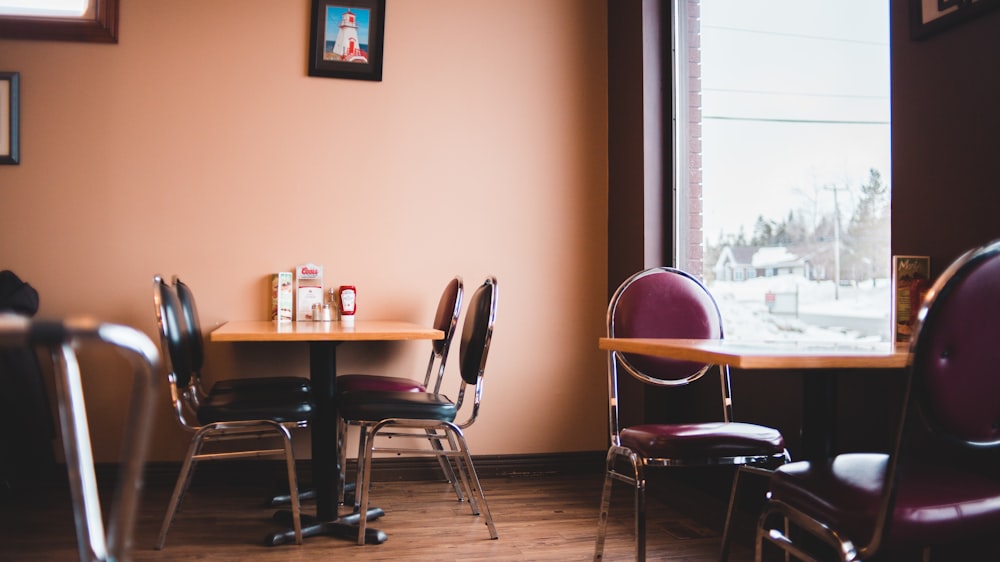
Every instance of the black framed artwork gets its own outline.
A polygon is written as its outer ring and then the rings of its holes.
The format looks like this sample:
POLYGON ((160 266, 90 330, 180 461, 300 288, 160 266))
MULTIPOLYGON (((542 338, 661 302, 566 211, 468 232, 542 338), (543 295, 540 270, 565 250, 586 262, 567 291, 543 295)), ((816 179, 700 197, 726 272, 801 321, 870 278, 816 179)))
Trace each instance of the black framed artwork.
POLYGON ((380 81, 382 77, 385 13, 385 0, 312 0, 308 76, 380 81))
POLYGON ((19 72, 6 72, 0 71, 0 164, 19 164, 19 72))
POLYGON ((922 39, 1000 6, 1000 0, 911 0, 911 39, 922 39))

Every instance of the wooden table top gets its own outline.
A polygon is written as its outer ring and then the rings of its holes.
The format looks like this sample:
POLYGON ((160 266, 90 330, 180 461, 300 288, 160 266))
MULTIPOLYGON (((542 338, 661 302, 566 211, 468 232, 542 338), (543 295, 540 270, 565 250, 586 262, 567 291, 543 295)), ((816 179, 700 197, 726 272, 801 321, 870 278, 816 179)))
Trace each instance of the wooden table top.
POLYGON ((610 338, 604 337, 599 340, 600 349, 716 364, 727 364, 732 368, 753 369, 830 369, 853 368, 903 368, 907 366, 909 355, 909 343, 867 343, 772 341, 748 341, 652 338, 610 338))
POLYGON ((425 339, 430 341, 444 338, 444 333, 440 330, 413 323, 401 321, 357 320, 353 327, 345 327, 338 321, 323 322, 297 321, 280 323, 269 320, 259 321, 239 321, 227 322, 211 331, 209 338, 211 342, 294 341, 381 341, 425 339))

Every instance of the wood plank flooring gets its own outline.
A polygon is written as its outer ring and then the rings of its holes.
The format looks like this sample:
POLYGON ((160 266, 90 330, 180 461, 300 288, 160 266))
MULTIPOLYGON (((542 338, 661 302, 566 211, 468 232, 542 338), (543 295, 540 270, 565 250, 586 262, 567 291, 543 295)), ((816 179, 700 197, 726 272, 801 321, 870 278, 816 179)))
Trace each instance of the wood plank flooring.
MULTIPOLYGON (((303 545, 263 546, 263 537, 281 527, 272 520, 273 509, 265 506, 265 499, 276 490, 267 485, 228 484, 195 479, 161 552, 152 549, 173 482, 147 483, 136 527, 133 561, 310 561, 318 559, 444 561, 555 561, 592 560, 602 480, 601 474, 562 476, 520 476, 483 478, 483 483, 500 539, 491 540, 481 517, 472 516, 468 504, 457 502, 447 482, 421 481, 376 482, 372 492, 373 504, 383 508, 387 514, 372 524, 390 537, 384 544, 359 546, 351 542, 328 537, 310 537, 303 545)), ((77 561, 73 523, 66 489, 51 489, 27 501, 0 505, 0 561, 77 561)), ((704 502, 689 494, 672 508, 650 497, 648 559, 670 561, 717 561, 724 506, 714 500, 704 502)), ((631 491, 617 484, 606 548, 606 560, 633 560, 631 491)), ((731 561, 743 562, 753 559, 748 532, 734 545, 731 561)), ((304 510, 311 513, 314 504, 306 502, 304 510)))
MULTIPOLYGON (((233 463, 228 472, 199 471, 171 528, 164 550, 152 549, 171 493, 175 471, 148 478, 138 516, 131 561, 252 561, 269 562, 330 560, 371 561, 584 561, 593 559, 602 477, 599 471, 553 475, 495 475, 482 480, 500 539, 491 540, 481 517, 472 516, 468 504, 457 502, 449 484, 442 481, 410 480, 377 481, 372 491, 372 502, 387 513, 372 525, 389 535, 384 544, 359 546, 352 541, 326 537, 308 538, 303 545, 263 546, 264 537, 282 527, 272 519, 276 509, 266 506, 267 498, 280 491, 281 471, 265 471, 266 476, 242 474, 243 466, 233 463)), ((650 482, 649 515, 648 561, 705 562, 717 560, 725 501, 677 478, 650 482)), ((37 495, 0 498, 0 562, 71 562, 79 559, 67 487, 63 484, 42 487, 37 495)), ((607 561, 633 560, 633 522, 631 489, 616 483, 605 555, 607 561)), ((931 558, 936 562, 975 562, 1000 560, 1000 541, 991 539, 984 542, 936 550, 931 558)), ((752 506, 739 513, 730 560, 736 562, 752 561, 752 539, 755 517, 752 506)), ((878 562, 916 562, 922 560, 917 552, 879 557, 878 562)), ((747 489, 748 500, 758 497, 758 490, 747 489)), ((305 502, 304 512, 313 513, 314 503, 305 502)), ((783 558, 768 555, 767 561, 783 558)))

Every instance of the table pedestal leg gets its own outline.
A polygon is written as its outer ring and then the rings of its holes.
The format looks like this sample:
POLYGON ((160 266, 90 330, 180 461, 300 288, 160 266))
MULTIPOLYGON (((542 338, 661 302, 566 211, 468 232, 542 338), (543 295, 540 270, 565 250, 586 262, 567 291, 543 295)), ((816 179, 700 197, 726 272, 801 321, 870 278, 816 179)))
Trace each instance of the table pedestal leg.
POLYGON ((818 462, 827 460, 834 452, 837 439, 836 431, 837 399, 837 382, 836 371, 817 370, 803 375, 803 406, 801 438, 803 453, 803 460, 818 462))
MULTIPOLYGON (((336 379, 336 341, 317 341, 310 343, 310 382, 316 411, 310 425, 312 436, 312 456, 313 488, 316 501, 316 516, 301 515, 303 538, 321 535, 356 540, 358 535, 359 513, 338 516, 335 479, 340 476, 339 457, 336 451, 336 404, 334 399, 336 379)), ((296 542, 293 529, 270 534, 264 541, 271 546, 296 542)), ((379 544, 388 539, 384 532, 366 527, 365 544, 379 544)), ((291 511, 283 510, 276 513, 274 519, 288 526, 293 526, 291 511)), ((366 520, 371 521, 384 515, 383 509, 373 508, 366 511, 366 520)))

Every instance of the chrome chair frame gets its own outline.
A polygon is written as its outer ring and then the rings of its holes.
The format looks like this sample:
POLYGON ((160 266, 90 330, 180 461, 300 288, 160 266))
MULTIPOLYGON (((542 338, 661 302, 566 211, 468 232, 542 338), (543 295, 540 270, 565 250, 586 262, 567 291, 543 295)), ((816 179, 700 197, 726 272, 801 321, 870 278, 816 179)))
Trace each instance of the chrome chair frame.
POLYGON ((126 326, 100 322, 87 318, 72 318, 61 321, 39 321, 16 315, 0 315, 0 346, 25 346, 48 349, 54 365, 59 419, 71 493, 79 556, 81 561, 112 561, 128 559, 142 486, 142 473, 147 455, 157 388, 155 373, 160 365, 160 355, 155 345, 145 334, 126 326), (81 369, 76 353, 77 348, 92 342, 110 345, 123 352, 130 359, 134 369, 134 381, 126 422, 118 480, 105 526, 101 509, 82 385, 81 369))
MULTIPOLYGON (((595 546, 594 561, 603 560, 613 482, 618 481, 633 487, 635 500, 635 547, 636 561, 646 560, 646 470, 650 468, 735 465, 737 468, 733 478, 721 542, 720 559, 724 561, 728 559, 732 523, 740 481, 743 474, 769 474, 772 467, 791 460, 787 449, 772 455, 707 456, 702 458, 684 458, 642 457, 631 449, 622 445, 618 410, 619 406, 618 385, 619 370, 648 385, 659 387, 682 387, 697 381, 716 366, 720 377, 723 425, 733 423, 733 406, 729 365, 691 365, 694 370, 685 376, 666 379, 650 375, 632 361, 627 354, 611 351, 608 355, 609 418, 610 444, 606 459, 606 474, 602 495, 598 533, 595 546), (627 462, 631 472, 619 471, 619 461, 627 462)), ((636 273, 621 283, 611 298, 606 315, 608 337, 616 337, 618 305, 623 295, 637 282, 650 275, 678 275, 698 286, 714 309, 715 323, 718 327, 716 337, 721 339, 723 335, 721 313, 713 297, 700 281, 684 271, 670 267, 655 267, 636 273)))
MULTIPOLYGON (((951 298, 968 280, 969 274, 988 264, 1000 269, 1000 238, 984 246, 970 250, 959 257, 937 278, 921 302, 917 322, 910 341, 910 353, 901 405, 901 416, 896 428, 894 440, 888 453, 848 453, 840 455, 818 470, 826 474, 834 472, 834 464, 839 457, 848 462, 862 460, 868 469, 879 468, 877 476, 862 469, 850 471, 849 478, 853 481, 882 486, 878 493, 878 504, 869 538, 854 536, 773 497, 770 489, 758 522, 755 545, 755 561, 761 562, 765 543, 781 548, 786 557, 792 555, 802 560, 820 562, 816 552, 794 539, 791 529, 801 530, 829 546, 842 562, 864 560, 883 552, 891 537, 894 516, 902 490, 900 484, 902 467, 911 475, 920 471, 921 459, 907 448, 907 438, 913 427, 921 425, 933 436, 963 452, 982 452, 1000 449, 1000 436, 994 416, 992 423, 992 436, 988 436, 982 419, 971 425, 968 419, 942 421, 934 412, 924 371, 940 370, 954 376, 956 369, 949 364, 974 355, 957 336, 950 334, 943 338, 936 324, 950 306, 951 298), (776 518, 781 522, 780 528, 769 523, 776 518)), ((1000 479, 995 479, 995 496, 983 498, 936 498, 934 503, 907 503, 905 518, 937 520, 942 513, 989 510, 994 514, 993 521, 1000 521, 995 508, 984 507, 987 502, 995 506, 1000 497, 1000 479)), ((982 316, 991 315, 998 307, 997 299, 989 303, 981 302, 982 316)), ((923 560, 930 561, 932 544, 907 544, 910 548, 922 547, 923 560)), ((978 345, 995 349, 995 334, 989 333, 978 345)), ((978 280, 979 287, 1000 291, 994 280, 978 280)), ((998 415, 997 407, 989 412, 983 412, 980 418, 998 415)), ((939 463, 943 453, 935 451, 929 455, 939 463)), ((983 318, 963 319, 964 325, 983 318)), ((785 468, 808 464, 801 461, 785 468)))
POLYGON ((188 361, 188 349, 190 334, 182 325, 180 306, 173 288, 168 285, 160 275, 154 277, 154 305, 166 362, 172 409, 180 426, 192 436, 159 533, 154 547, 157 551, 163 548, 168 530, 190 484, 196 463, 205 460, 219 460, 281 456, 286 464, 293 526, 297 545, 303 542, 295 461, 291 438, 291 429, 308 427, 307 421, 280 421, 265 419, 223 421, 202 424, 198 419, 198 411, 205 397, 198 397, 198 389, 188 361), (281 442, 281 448, 255 448, 214 453, 202 453, 203 447, 209 443, 266 438, 278 438, 281 442), (187 377, 188 384, 182 382, 187 377))
MULTIPOLYGON (((372 375, 360 375, 366 379, 354 385, 350 384, 351 378, 359 375, 349 374, 338 376, 337 394, 354 389, 378 385, 378 380, 395 381, 429 391, 433 375, 434 379, 433 394, 439 393, 444 376, 453 337, 455 333, 463 302, 464 284, 461 276, 455 276, 450 280, 448 285, 440 297, 434 327, 442 330, 445 335, 443 339, 433 341, 423 383, 418 385, 417 381, 372 375)), ((345 445, 348 427, 353 425, 361 428, 359 435, 364 434, 370 424, 363 422, 349 422, 338 415, 337 426, 337 449, 339 456, 340 476, 338 480, 338 501, 341 505, 345 502, 347 454, 345 445)), ((441 442, 445 436, 429 428, 425 433, 433 449, 439 452, 437 459, 447 482, 452 484, 459 502, 465 500, 464 494, 441 442)), ((364 441, 359 438, 357 459, 364 457, 364 441)), ((356 491, 357 482, 354 485, 356 491)))
MULTIPOLYGON (((471 409, 462 423, 444 420, 394 417, 373 422, 369 421, 363 426, 360 438, 364 454, 359 460, 355 513, 364 513, 368 510, 371 481, 371 468, 375 454, 384 452, 413 455, 434 455, 447 461, 455 458, 458 479, 467 494, 472 514, 478 516, 482 514, 492 540, 499 537, 462 430, 472 425, 478 416, 482 400, 485 366, 492 338, 498 300, 498 287, 496 278, 490 275, 473 295, 466 313, 460 349, 460 368, 462 376, 457 399, 453 402, 438 393, 432 394, 428 399, 454 408, 455 415, 461 411, 469 384, 475 384, 471 409), (448 448, 421 449, 398 447, 380 447, 376 445, 376 438, 425 438, 435 432, 438 443, 447 436, 448 448), (413 433, 406 430, 416 430, 424 433, 413 433)), ((359 521, 358 545, 363 545, 365 541, 366 520, 362 517, 359 521)), ((366 391, 356 392, 364 396, 366 391)), ((380 394, 377 390, 370 394, 380 394)))

